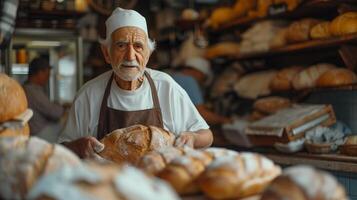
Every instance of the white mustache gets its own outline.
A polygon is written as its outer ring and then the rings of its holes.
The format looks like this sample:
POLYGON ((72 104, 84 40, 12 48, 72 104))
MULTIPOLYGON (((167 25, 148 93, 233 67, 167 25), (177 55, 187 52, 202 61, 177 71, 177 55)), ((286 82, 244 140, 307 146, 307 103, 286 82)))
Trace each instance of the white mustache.
POLYGON ((139 63, 135 60, 131 61, 124 61, 119 65, 122 66, 126 66, 139 67, 139 63))

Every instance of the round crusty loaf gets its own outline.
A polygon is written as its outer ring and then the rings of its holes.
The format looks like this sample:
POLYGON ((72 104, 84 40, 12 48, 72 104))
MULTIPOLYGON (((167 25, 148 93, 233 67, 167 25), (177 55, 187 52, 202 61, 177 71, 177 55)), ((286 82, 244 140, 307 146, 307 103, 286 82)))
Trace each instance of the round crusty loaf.
POLYGON ((175 135, 163 129, 157 127, 151 126, 138 125, 134 125, 129 127, 115 130, 109 134, 104 137, 101 141, 105 146, 105 149, 99 154, 104 158, 115 162, 119 164, 126 161, 135 164, 138 162, 139 158, 148 152, 170 146, 174 146, 173 145, 175 139, 175 135))
POLYGON ((174 158, 164 169, 157 174, 158 177, 166 181, 180 194, 191 194, 195 193, 199 191, 196 181, 197 177, 204 171, 206 167, 212 160, 212 156, 207 152, 196 150, 188 147, 184 147, 182 155, 174 158))
POLYGON ((271 114, 275 113, 279 110, 285 108, 287 108, 291 106, 291 102, 289 99, 281 97, 275 96, 270 96, 272 97, 268 97, 260 99, 254 102, 253 107, 256 110, 263 113, 267 114, 271 114))
POLYGON ((33 188, 28 195, 28 199, 68 200, 90 199, 107 200, 179 200, 178 196, 174 192, 167 184, 161 181, 156 178, 147 176, 139 170, 131 166, 127 165, 119 166, 114 164, 104 163, 99 164, 89 162, 76 167, 72 167, 66 166, 52 174, 42 177, 40 181, 33 188))
POLYGON ((283 174, 274 180, 264 192, 262 196, 261 200, 284 200, 288 199, 291 200, 347 200, 346 194, 344 189, 333 176, 327 173, 313 168, 309 166, 294 166, 288 168, 284 170, 283 174))
POLYGON ((213 199, 233 199, 245 197, 258 194, 263 191, 270 182, 281 173, 281 169, 270 160, 258 154, 252 153, 244 153, 246 152, 233 156, 226 156, 215 159, 207 168, 198 180, 200 189, 209 197, 213 199))
POLYGON ((347 12, 337 17, 331 22, 330 26, 330 30, 331 34, 335 36, 340 36, 355 33, 357 33, 357 12, 347 12))
POLYGON ((340 68, 335 68, 337 69, 332 69, 327 71, 320 76, 316 82, 316 86, 319 87, 331 87, 335 86, 346 85, 356 83, 357 79, 357 78, 356 74, 352 71, 348 69, 340 68))
POLYGON ((1 183, 0 192, 0 199, 25 199, 26 194, 37 181, 41 175, 48 174, 53 172, 61 168, 65 165, 69 165, 78 166, 80 163, 80 159, 70 151, 60 145, 51 144, 41 139, 34 137, 27 138, 27 137, 20 136, 18 137, 4 137, 0 139, 0 179, 1 183))
POLYGON ((317 79, 324 73, 329 70, 335 68, 336 68, 336 66, 331 64, 322 63, 320 64, 314 65, 302 71, 297 75, 294 77, 292 82, 294 89, 298 90, 302 89, 311 88, 315 87, 317 79))
POLYGON ((19 83, 13 79, 7 76, 6 74, 0 73, 0 122, 4 122, 9 120, 24 112, 27 108, 28 105, 25 93, 23 89, 19 83))
POLYGON ((219 43, 209 47, 206 51, 204 56, 208 59, 211 59, 222 56, 229 56, 233 57, 239 54, 239 48, 240 50, 239 44, 238 44, 234 42, 223 42, 219 43))
POLYGON ((313 27, 312 28, 310 32, 310 37, 313 39, 323 39, 331 37, 330 28, 330 22, 326 21, 318 24, 313 27))
POLYGON ((292 81, 294 77, 304 69, 304 67, 300 66, 294 66, 286 68, 285 68, 279 71, 273 79, 270 84, 270 88, 274 91, 283 91, 290 90, 293 88, 292 85, 292 81))
POLYGON ((288 28, 287 32, 286 33, 286 38, 289 43, 302 42, 308 40, 309 40, 310 32, 311 28, 319 23, 320 21, 316 19, 306 18, 292 23, 288 28))

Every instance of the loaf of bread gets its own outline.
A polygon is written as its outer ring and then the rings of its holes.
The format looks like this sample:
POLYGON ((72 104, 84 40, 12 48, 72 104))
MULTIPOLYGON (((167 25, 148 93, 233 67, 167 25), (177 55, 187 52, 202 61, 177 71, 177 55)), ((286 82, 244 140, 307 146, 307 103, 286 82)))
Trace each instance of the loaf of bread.
POLYGON ((346 200, 348 199, 343 188, 334 177, 326 172, 321 171, 313 168, 309 166, 294 166, 288 168, 284 170, 283 174, 274 180, 264 192, 260 200, 287 200, 285 199, 294 200, 346 200))
POLYGON ((269 46, 274 49, 275 48, 283 47, 284 46, 288 43, 286 37, 287 28, 284 28, 278 31, 278 32, 273 38, 270 42, 269 46))
POLYGON ((257 9, 252 11, 249 11, 248 14, 249 17, 254 17, 252 18, 259 17, 264 17, 268 14, 269 8, 272 4, 273 6, 274 1, 272 0, 257 0, 257 9))
POLYGON ((303 0, 274 0, 274 4, 281 4, 285 3, 287 6, 289 11, 291 11, 295 9, 302 1, 303 0))
POLYGON ((331 87, 336 86, 347 85, 352 84, 357 82, 357 78, 356 74, 352 71, 348 69, 342 68, 336 68, 327 71, 324 73, 317 79, 316 84, 317 87, 331 87))
MULTIPOLYGON (((6 74, 0 73, 0 124, 1 124, 7 121, 14 120, 18 116, 25 112, 26 112, 28 104, 25 93, 23 89, 19 83, 15 80, 7 76, 6 74)), ((20 135, 29 136, 29 128, 27 123, 25 123, 24 126, 5 128, 0 126, 0 136, 13 136, 20 135)))
POLYGON ((152 175, 156 175, 161 171, 174 159, 184 154, 184 152, 183 148, 179 148, 170 146, 172 147, 168 147, 150 152, 141 157, 137 164, 138 167, 142 169, 147 173, 152 175))
POLYGON ((191 194, 195 193, 199 190, 195 181, 199 176, 205 169, 208 164, 212 161, 213 157, 209 153, 202 151, 192 149, 188 147, 184 147, 184 154, 175 158, 161 171, 156 175, 160 178, 166 181, 180 194, 191 194))
POLYGON ((297 75, 294 77, 292 83, 294 88, 297 90, 315 87, 317 79, 324 73, 329 70, 334 68, 337 67, 331 64, 322 63, 320 64, 314 65, 302 71, 297 75))
POLYGON ((87 199, 110 200, 178 200, 179 198, 170 187, 169 185, 153 177, 149 177, 139 170, 129 165, 120 166, 106 163, 99 164, 93 163, 86 163, 76 167, 71 167, 67 166, 56 172, 43 177, 33 188, 28 195, 28 199, 32 199, 37 200, 41 199, 56 200, 72 200, 87 199))
POLYGON ((255 8, 257 3, 256 0, 236 0, 236 3, 235 3, 233 8, 235 13, 236 17, 241 17, 247 15, 249 11, 255 8))
POLYGON ((234 87, 235 91, 242 97, 252 99, 254 99, 260 96, 267 95, 269 95, 271 91, 270 89, 270 85, 272 80, 276 75, 277 72, 274 70, 271 70, 267 71, 263 71, 250 74, 244 76, 238 81, 234 87))
POLYGON ((291 67, 285 68, 279 71, 276 75, 271 82, 270 87, 273 91, 284 91, 293 89, 292 85, 292 81, 295 76, 301 72, 304 68, 303 66, 293 66, 291 67))
POLYGON ((175 138, 174 134, 170 132, 160 128, 152 126, 134 125, 129 127, 115 130, 109 134, 104 137, 101 141, 105 146, 104 150, 99 155, 106 159, 113 161, 119 164, 126 161, 133 164, 136 164, 140 157, 150 151, 156 150, 173 145, 175 138))
POLYGON ((70 151, 60 145, 51 144, 41 139, 34 137, 29 138, 22 136, 16 137, 5 137, 0 139, 0 178, 1 182, 0 193, 0 199, 25 199, 27 193, 38 180, 40 176, 52 173, 66 165, 77 166, 81 163, 79 158, 70 151))
POLYGON ((211 28, 216 28, 225 23, 229 22, 235 18, 236 16, 234 9, 229 7, 220 7, 213 10, 209 19, 209 26, 213 27, 211 28))
POLYGON ((315 19, 308 18, 293 22, 288 28, 286 34, 286 38, 289 43, 301 42, 306 41, 310 39, 310 32, 312 28, 313 27, 319 23, 320 23, 320 21, 316 19, 315 19))
POLYGON ((331 22, 330 27, 330 31, 332 35, 336 36, 340 36, 350 34, 357 33, 357 12, 347 12, 337 17, 331 22))
POLYGON ((239 54, 239 50, 240 48, 238 43, 232 42, 223 42, 213 45, 206 49, 206 51, 204 57, 206 57, 208 59, 213 59, 217 57, 223 56, 232 57, 236 56, 239 54))
POLYGON ((253 107, 256 110, 263 113, 267 114, 271 114, 275 113, 281 109, 290 107, 292 103, 291 102, 289 99, 281 97, 275 96, 270 96, 272 97, 268 97, 262 98, 254 102, 253 107))
POLYGON ((240 198, 258 194, 263 191, 270 182, 281 173, 281 169, 270 160, 258 154, 252 153, 240 153, 234 156, 219 157, 212 162, 198 180, 199 186, 204 193, 210 198, 215 199, 227 199, 240 198))
POLYGON ((326 21, 318 24, 313 27, 312 28, 310 32, 310 37, 313 39, 325 39, 331 37, 330 28, 330 22, 326 21))

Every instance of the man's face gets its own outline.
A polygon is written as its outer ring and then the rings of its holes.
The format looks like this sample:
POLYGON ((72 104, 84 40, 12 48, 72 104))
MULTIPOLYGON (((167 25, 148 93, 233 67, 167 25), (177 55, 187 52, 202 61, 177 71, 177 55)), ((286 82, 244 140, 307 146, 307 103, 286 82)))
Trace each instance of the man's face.
POLYGON ((142 30, 138 28, 132 27, 123 27, 113 32, 111 38, 112 40, 108 52, 108 56, 106 56, 106 61, 110 63, 114 71, 120 78, 124 80, 129 81, 135 80, 142 76, 143 73, 150 56, 150 51, 148 47, 148 39, 146 33, 142 30))

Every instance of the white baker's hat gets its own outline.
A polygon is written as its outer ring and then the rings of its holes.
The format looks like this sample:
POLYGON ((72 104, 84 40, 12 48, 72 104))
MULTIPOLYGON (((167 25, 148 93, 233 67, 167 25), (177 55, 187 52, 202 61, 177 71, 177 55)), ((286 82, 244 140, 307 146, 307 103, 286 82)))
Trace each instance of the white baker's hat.
POLYGON ((106 25, 106 39, 110 38, 112 33, 116 30, 122 27, 136 27, 142 29, 146 34, 148 37, 148 32, 147 28, 146 19, 140 14, 134 10, 123 9, 123 8, 118 7, 112 12, 111 16, 107 19, 105 23, 106 25))

